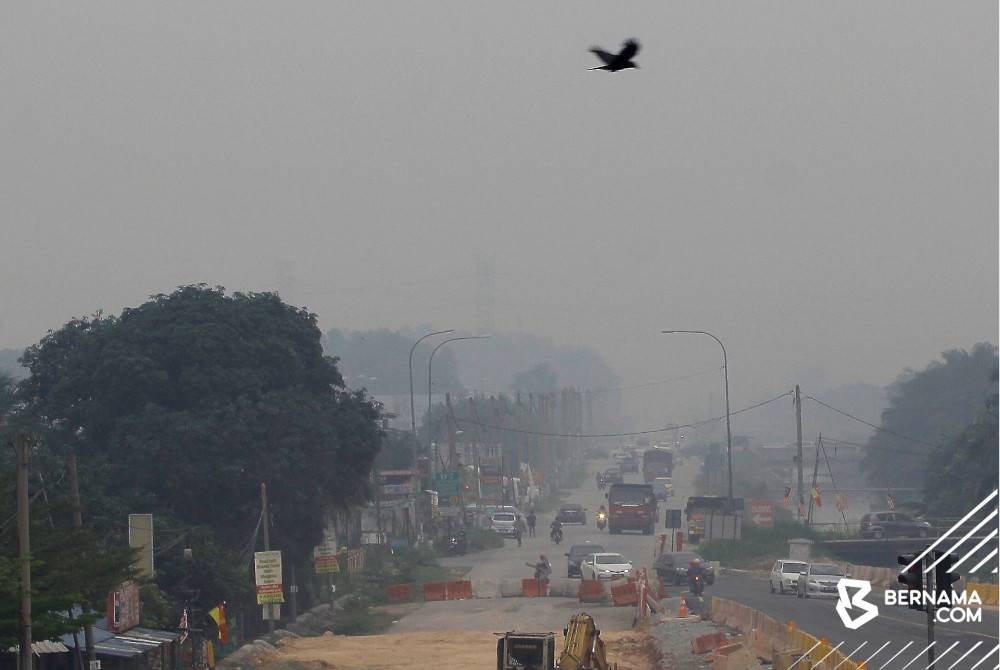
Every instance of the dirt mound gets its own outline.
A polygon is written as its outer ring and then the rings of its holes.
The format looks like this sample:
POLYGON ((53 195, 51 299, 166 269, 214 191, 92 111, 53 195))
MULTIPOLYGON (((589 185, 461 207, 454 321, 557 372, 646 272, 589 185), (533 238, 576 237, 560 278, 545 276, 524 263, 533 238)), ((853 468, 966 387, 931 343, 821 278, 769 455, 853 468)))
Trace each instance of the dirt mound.
MULTIPOLYGON (((260 667, 275 670, 282 668, 300 668, 350 670, 410 670, 415 667, 435 668, 435 670, 488 670, 496 665, 496 636, 489 632, 441 631, 351 637, 328 634, 320 637, 289 639, 282 644, 279 650, 260 658, 260 667)), ((657 667, 654 646, 642 632, 606 632, 602 636, 606 643, 610 660, 619 664, 620 670, 653 670, 657 667)), ((561 646, 561 636, 557 636, 557 647, 561 646)))

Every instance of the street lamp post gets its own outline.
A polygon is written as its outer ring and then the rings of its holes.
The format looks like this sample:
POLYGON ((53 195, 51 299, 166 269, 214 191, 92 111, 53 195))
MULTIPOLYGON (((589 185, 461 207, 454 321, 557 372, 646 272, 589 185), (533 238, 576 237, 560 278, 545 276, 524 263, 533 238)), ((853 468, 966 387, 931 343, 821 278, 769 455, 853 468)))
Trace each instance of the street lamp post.
POLYGON ((453 329, 438 331, 427 334, 419 338, 412 346, 409 353, 409 383, 411 414, 411 427, 414 445, 414 459, 413 468, 417 469, 417 436, 415 420, 414 386, 413 375, 413 355, 416 348, 423 340, 435 335, 451 333, 453 329))
POLYGON ((721 348, 723 353, 725 388, 726 418, 727 442, 728 497, 729 505, 729 511, 733 512, 733 493, 732 470, 732 447, 730 417, 730 410, 727 355, 726 350, 721 340, 713 334, 702 330, 663 330, 662 334, 701 334, 709 336, 717 342, 721 348))
MULTIPOLYGON (((449 338, 436 345, 430 354, 428 366, 428 409, 427 411, 428 423, 430 415, 432 402, 432 365, 434 356, 438 349, 450 342, 462 340, 485 339, 491 338, 489 335, 480 335, 478 336, 468 336, 449 338)), ((430 444, 430 430, 428 430, 428 444, 430 444)))

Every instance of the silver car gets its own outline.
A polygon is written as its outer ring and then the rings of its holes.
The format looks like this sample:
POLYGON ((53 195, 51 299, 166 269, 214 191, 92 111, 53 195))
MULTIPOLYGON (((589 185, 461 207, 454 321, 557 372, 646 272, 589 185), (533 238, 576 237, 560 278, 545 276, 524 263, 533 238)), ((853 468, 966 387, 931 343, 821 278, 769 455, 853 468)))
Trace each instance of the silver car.
POLYGON ((490 529, 500 535, 506 537, 516 537, 516 529, 517 515, 512 512, 495 512, 491 518, 490 529))
POLYGON ((842 578, 849 577, 838 565, 826 563, 811 563, 799 575, 797 586, 797 597, 801 598, 818 597, 838 597, 837 585, 842 578))
POLYGON ((769 582, 770 592, 773 593, 778 592, 783 594, 787 592, 792 592, 797 590, 797 586, 800 573, 807 569, 808 564, 802 561, 782 560, 778 560, 774 565, 770 574, 769 582))
POLYGON ((611 580, 625 578, 631 574, 633 569, 632 563, 620 554, 607 552, 591 553, 583 559, 580 566, 581 580, 611 580))

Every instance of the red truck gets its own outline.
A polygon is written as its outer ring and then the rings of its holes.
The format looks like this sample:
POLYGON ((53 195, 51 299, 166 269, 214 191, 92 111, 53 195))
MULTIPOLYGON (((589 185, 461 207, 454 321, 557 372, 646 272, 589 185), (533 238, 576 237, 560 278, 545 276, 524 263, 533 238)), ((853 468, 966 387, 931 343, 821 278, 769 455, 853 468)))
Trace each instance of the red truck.
POLYGON ((624 530, 638 530, 648 535, 654 533, 657 517, 657 504, 652 486, 647 484, 613 484, 606 495, 608 502, 608 529, 610 534, 616 534, 624 530))

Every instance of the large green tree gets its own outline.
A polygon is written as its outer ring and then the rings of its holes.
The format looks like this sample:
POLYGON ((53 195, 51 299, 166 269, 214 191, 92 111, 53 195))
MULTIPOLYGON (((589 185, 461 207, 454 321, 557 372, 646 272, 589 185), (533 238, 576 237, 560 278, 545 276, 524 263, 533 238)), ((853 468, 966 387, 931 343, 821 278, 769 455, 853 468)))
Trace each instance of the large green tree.
POLYGON ((323 355, 315 315, 284 303, 271 293, 227 294, 221 287, 185 286, 116 315, 74 319, 27 350, 22 361, 31 374, 21 385, 25 411, 45 424, 57 449, 74 450, 80 458, 81 484, 91 521, 117 533, 128 512, 153 512, 159 524, 184 529, 190 535, 162 558, 167 591, 190 576, 191 567, 170 564, 196 538, 202 545, 198 578, 210 590, 239 581, 234 565, 245 571, 246 548, 258 521, 260 483, 268 484, 273 546, 283 549, 291 560, 305 559, 320 536, 324 509, 365 500, 369 472, 382 438, 377 409, 365 395, 345 390, 335 359, 323 355))
MULTIPOLYGON (((925 498, 928 510, 933 515, 946 517, 961 516, 996 488, 998 477, 998 461, 1000 457, 998 450, 998 394, 994 391, 989 396, 973 422, 955 438, 931 451, 930 460, 935 466, 928 468, 925 489, 925 498)), ((998 377, 995 371, 991 379, 995 386, 998 377)))
POLYGON ((974 421, 981 410, 985 398, 996 392, 996 378, 991 376, 998 364, 997 349, 986 343, 976 345, 971 351, 955 350, 944 352, 940 361, 935 361, 922 371, 907 370, 889 389, 889 407, 882 412, 881 429, 870 439, 862 466, 870 483, 879 486, 890 484, 896 487, 923 487, 933 451, 939 446, 949 444, 974 421))

